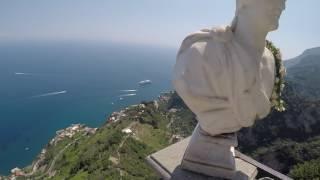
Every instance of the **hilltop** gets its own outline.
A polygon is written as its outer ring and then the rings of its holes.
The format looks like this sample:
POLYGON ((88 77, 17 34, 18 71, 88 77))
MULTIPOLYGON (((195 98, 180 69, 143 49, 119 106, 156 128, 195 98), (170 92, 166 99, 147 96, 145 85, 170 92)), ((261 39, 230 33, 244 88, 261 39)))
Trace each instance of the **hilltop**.
POLYGON ((285 61, 285 65, 287 69, 288 75, 287 74, 287 79, 292 85, 301 97, 306 98, 310 100, 315 99, 320 99, 320 77, 318 73, 320 72, 320 47, 315 48, 309 49, 303 52, 302 54, 295 58, 285 61))

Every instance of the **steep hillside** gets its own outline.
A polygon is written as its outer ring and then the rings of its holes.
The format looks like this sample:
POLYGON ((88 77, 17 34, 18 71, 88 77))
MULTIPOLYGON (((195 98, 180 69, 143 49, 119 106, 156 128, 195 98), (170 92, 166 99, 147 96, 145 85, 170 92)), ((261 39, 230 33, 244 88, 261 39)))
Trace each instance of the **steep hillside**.
POLYGON ((272 112, 268 117, 261 121, 257 121, 253 127, 242 129, 238 134, 240 149, 243 152, 251 155, 256 159, 277 170, 288 174, 293 165, 314 159, 319 158, 320 156, 320 101, 310 101, 302 99, 300 97, 291 85, 287 85, 284 94, 284 99, 287 103, 287 111, 281 113, 277 112, 272 112))
POLYGON ((312 49, 306 50, 303 54, 291 60, 285 61, 285 62, 287 69, 287 79, 292 82, 291 83, 301 97, 306 98, 310 100, 315 99, 320 99, 320 78, 319 74, 320 70, 320 48, 314 48, 312 49))

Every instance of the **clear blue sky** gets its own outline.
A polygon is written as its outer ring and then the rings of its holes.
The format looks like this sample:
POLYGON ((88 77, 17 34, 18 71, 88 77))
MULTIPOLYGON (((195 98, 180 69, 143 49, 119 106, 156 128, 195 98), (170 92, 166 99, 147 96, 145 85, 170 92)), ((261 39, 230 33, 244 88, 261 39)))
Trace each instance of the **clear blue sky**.
MULTIPOLYGON (((123 0, 23 0, 0 0, 0 41, 21 40, 91 40, 124 42, 165 46, 177 48, 185 36, 189 33, 202 28, 218 25, 228 24, 234 15, 235 4, 235 0, 123 0)), ((287 8, 281 19, 279 30, 270 34, 268 38, 275 42, 277 46, 281 48, 285 58, 293 57, 301 53, 305 49, 313 47, 320 46, 320 38, 319 34, 320 26, 320 0, 287 0, 287 8)))

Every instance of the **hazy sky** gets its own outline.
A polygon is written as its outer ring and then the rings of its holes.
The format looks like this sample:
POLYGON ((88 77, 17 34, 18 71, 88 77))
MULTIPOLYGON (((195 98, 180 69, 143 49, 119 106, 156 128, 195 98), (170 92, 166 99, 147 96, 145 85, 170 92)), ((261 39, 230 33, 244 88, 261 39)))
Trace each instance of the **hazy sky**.
MULTIPOLYGON (((229 24, 234 14, 235 4, 235 0, 125 0, 22 0, 0 0, 0 41, 21 40, 91 40, 125 42, 144 44, 148 44, 178 48, 184 37, 189 33, 206 27, 210 27, 218 25, 229 24)), ((320 0, 287 0, 287 8, 281 18, 280 26, 279 30, 270 34, 269 37, 277 46, 281 48, 285 58, 293 57, 301 53, 305 49, 313 47, 320 46, 320 38, 319 34, 320 26, 320 0)))

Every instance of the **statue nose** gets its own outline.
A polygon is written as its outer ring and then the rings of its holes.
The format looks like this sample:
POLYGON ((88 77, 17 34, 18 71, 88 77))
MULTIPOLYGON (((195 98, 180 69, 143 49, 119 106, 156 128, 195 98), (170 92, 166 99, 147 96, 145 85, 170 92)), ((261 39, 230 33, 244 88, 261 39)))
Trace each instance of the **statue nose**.
POLYGON ((283 2, 282 8, 283 6, 282 10, 285 10, 286 8, 286 0, 283 2))

